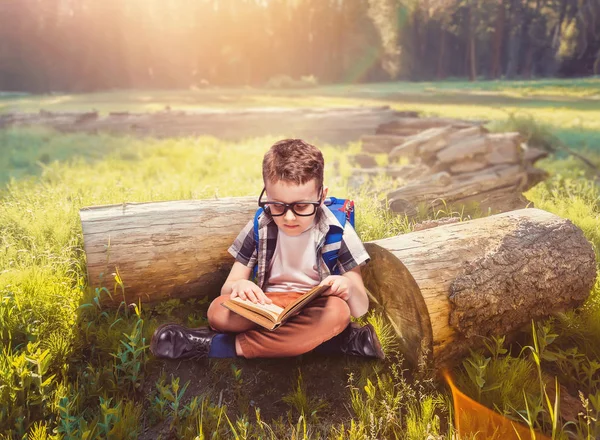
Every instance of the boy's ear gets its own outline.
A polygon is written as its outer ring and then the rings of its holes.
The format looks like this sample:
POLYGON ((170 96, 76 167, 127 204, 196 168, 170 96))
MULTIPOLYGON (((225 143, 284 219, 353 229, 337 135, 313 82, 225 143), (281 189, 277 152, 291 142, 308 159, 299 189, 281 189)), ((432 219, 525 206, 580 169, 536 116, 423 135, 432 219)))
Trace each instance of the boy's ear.
POLYGON ((328 191, 328 187, 327 186, 323 186, 323 189, 321 203, 322 205, 327 196, 328 191))

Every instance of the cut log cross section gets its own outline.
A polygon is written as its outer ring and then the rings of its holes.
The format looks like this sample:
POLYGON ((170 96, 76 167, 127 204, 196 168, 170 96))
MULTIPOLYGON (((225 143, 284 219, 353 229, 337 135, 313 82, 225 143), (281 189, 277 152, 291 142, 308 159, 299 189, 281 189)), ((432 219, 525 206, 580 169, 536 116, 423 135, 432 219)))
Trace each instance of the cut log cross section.
POLYGON ((446 225, 372 242, 365 244, 372 260, 363 270, 363 280, 375 303, 381 307, 401 340, 402 351, 413 364, 423 360, 434 361, 436 366, 451 364, 474 347, 482 345, 484 337, 508 334, 534 319, 541 318, 582 304, 589 294, 596 277, 595 255, 591 245, 580 230, 569 221, 540 209, 523 209, 475 220, 446 225))

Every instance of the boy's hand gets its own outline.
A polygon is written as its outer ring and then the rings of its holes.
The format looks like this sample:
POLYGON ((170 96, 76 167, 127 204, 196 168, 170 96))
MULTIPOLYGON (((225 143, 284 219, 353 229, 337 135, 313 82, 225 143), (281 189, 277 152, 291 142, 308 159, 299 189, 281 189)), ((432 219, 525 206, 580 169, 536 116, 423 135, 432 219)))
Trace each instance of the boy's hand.
POLYGON ((320 285, 328 285, 331 287, 321 295, 326 296, 337 296, 346 301, 348 301, 351 295, 351 281, 347 278, 343 276, 337 275, 330 275, 321 282, 320 285))
POLYGON ((248 300, 254 303, 267 304, 272 304, 272 300, 265 295, 265 294, 256 284, 249 280, 239 280, 235 282, 231 285, 232 291, 230 295, 231 299, 232 298, 238 297, 244 300, 248 300))

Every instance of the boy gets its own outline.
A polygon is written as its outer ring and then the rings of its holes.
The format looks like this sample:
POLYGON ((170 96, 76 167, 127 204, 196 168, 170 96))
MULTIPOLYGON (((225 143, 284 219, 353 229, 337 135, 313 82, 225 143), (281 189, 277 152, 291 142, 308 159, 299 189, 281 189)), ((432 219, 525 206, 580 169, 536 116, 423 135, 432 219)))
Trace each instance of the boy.
POLYGON ((213 301, 208 310, 209 328, 190 329, 174 324, 160 325, 153 335, 150 348, 154 356, 170 358, 203 357, 278 357, 295 356, 313 350, 325 354, 349 354, 383 359, 384 355, 372 325, 360 327, 350 323, 350 316, 359 317, 368 311, 368 299, 359 268, 370 258, 349 221, 343 227, 331 211, 323 205, 329 188, 323 186, 324 161, 321 152, 315 147, 299 139, 288 139, 275 143, 263 158, 264 187, 258 202, 265 209, 258 219, 258 247, 255 240, 253 219, 240 233, 229 250, 236 260, 218 298, 213 301), (284 307, 318 284, 332 286, 274 332, 268 331, 220 305, 228 298, 238 297, 263 304, 274 304, 284 307), (322 255, 330 246, 339 246, 337 265, 341 275, 331 275, 322 255), (342 232, 342 241, 324 246, 325 237, 331 228, 342 232), (258 265, 257 284, 249 279, 254 265, 258 265))

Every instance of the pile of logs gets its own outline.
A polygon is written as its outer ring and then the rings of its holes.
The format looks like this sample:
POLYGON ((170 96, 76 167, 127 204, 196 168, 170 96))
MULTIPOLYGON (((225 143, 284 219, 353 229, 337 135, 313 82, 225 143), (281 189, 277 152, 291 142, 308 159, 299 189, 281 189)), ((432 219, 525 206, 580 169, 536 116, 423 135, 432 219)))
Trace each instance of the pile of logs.
POLYGON ((423 209, 435 212, 441 208, 451 206, 456 207, 475 202, 482 211, 502 212, 525 207, 529 202, 520 194, 547 177, 545 172, 532 166, 536 161, 548 155, 545 151, 528 147, 519 133, 489 133, 481 123, 438 118, 403 118, 381 125, 375 135, 362 137, 363 154, 354 158, 355 162, 365 168, 355 170, 358 174, 375 175, 383 173, 394 178, 402 179, 404 184, 398 189, 388 192, 389 207, 392 211, 413 217, 423 209), (390 165, 376 168, 373 153, 387 153, 390 165), (398 165, 399 160, 403 159, 404 165, 398 165))

